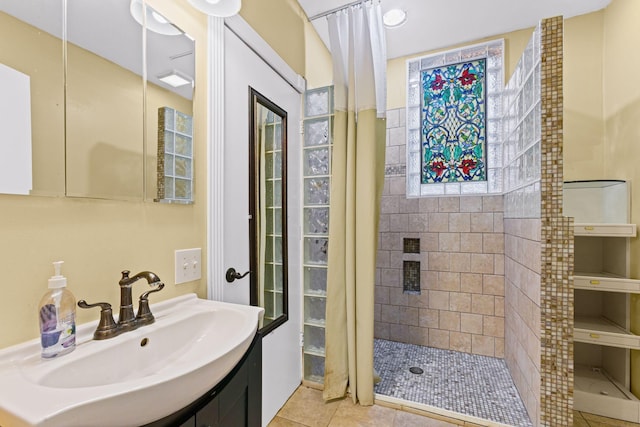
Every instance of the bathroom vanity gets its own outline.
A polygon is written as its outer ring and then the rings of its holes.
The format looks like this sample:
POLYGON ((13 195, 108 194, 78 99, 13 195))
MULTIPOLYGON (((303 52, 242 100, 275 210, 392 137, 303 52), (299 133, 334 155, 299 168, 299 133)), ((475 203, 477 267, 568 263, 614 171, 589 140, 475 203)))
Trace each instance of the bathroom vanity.
POLYGON ((256 335, 248 351, 238 364, 221 382, 192 404, 169 416, 155 422, 145 425, 145 427, 168 427, 172 426, 189 427, 257 427, 261 426, 262 354, 262 342, 260 334, 256 335))
POLYGON ((564 215, 575 217, 574 230, 575 269, 574 280, 575 314, 574 321, 574 409, 634 422, 640 422, 640 401, 630 392, 630 350, 640 350, 640 337, 630 331, 630 308, 631 294, 640 294, 640 280, 630 278, 630 238, 636 237, 636 224, 630 224, 629 183, 615 180, 565 182, 564 187, 564 215))

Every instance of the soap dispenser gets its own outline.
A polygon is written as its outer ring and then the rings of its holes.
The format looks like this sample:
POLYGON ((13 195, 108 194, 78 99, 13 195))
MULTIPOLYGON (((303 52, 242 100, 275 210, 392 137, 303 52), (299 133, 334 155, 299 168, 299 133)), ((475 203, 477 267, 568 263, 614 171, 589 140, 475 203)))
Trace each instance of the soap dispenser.
POLYGON ((75 339, 76 335, 75 320, 75 299, 71 292, 66 289, 67 279, 61 275, 61 267, 63 261, 53 262, 55 274, 48 281, 48 286, 49 290, 43 297, 40 302, 39 309, 39 318, 42 350, 41 354, 42 358, 49 359, 69 353, 75 349, 75 339))

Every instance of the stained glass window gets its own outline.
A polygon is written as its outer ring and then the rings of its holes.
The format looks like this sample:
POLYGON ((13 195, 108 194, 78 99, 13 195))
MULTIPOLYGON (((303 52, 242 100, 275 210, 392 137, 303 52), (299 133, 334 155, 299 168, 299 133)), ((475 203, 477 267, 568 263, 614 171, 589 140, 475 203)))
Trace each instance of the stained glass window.
POLYGON ((463 182, 472 181, 486 181, 486 86, 485 80, 486 60, 482 58, 464 62, 436 67, 421 71, 422 99, 421 129, 422 137, 422 184, 463 182))

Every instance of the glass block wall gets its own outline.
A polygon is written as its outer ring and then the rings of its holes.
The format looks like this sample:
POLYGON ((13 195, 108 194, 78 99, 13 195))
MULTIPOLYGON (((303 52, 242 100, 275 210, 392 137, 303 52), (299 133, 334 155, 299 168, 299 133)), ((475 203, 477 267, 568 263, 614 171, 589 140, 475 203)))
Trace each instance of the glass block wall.
POLYGON ((407 61, 407 108, 406 112, 407 146, 407 166, 406 193, 407 197, 457 195, 502 194, 502 163, 501 133, 503 76, 503 61, 504 41, 501 39, 493 41, 412 59, 407 61), (439 183, 423 184, 421 179, 423 162, 423 124, 422 120, 423 106, 423 89, 421 81, 422 71, 436 67, 476 60, 486 58, 486 150, 482 155, 486 164, 486 181, 439 183))
POLYGON ((537 27, 505 88, 504 95, 504 114, 503 129, 504 151, 504 170, 505 218, 540 218, 541 194, 540 190, 541 166, 541 78, 540 29, 537 27))
POLYGON ((332 87, 325 87, 306 91, 305 95, 304 112, 303 181, 303 253, 304 309, 303 313, 304 335, 304 379, 311 382, 322 383, 324 376, 326 288, 327 282, 327 258, 329 223, 329 204, 330 190, 333 96, 332 87))
POLYGON ((189 203, 193 201, 193 121, 191 116, 169 107, 160 107, 158 111, 158 161, 157 182, 158 192, 156 200, 166 202, 189 203))

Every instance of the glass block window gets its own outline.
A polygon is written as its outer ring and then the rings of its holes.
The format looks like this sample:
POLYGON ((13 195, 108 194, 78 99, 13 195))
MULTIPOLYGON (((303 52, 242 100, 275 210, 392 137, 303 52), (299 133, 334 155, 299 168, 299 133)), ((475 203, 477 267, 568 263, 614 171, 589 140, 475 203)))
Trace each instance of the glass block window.
POLYGON ((538 24, 506 86, 504 93, 504 120, 503 125, 504 157, 504 168, 505 218, 540 218, 541 194, 540 190, 541 168, 541 82, 540 28, 538 24))
POLYGON ((504 43, 501 39, 493 41, 408 60, 407 73, 407 193, 407 197, 502 193, 502 154, 501 131, 502 124, 503 58, 504 43))
POLYGON ((193 123, 192 116, 181 112, 169 107, 160 107, 158 111, 158 159, 157 182, 158 192, 156 201, 172 203, 193 203, 193 167, 194 163, 193 142, 193 123))
POLYGON ((333 109, 333 95, 332 86, 309 90, 305 94, 304 107, 305 115, 303 126, 304 131, 303 160, 303 254, 304 308, 304 380, 322 384, 324 376, 325 343, 324 339, 327 279, 330 186, 333 109))
POLYGON ((422 184, 453 182, 476 181, 486 181, 485 154, 485 128, 486 110, 485 58, 477 60, 423 70, 421 74, 421 82, 423 98, 421 123, 422 139, 422 184))

